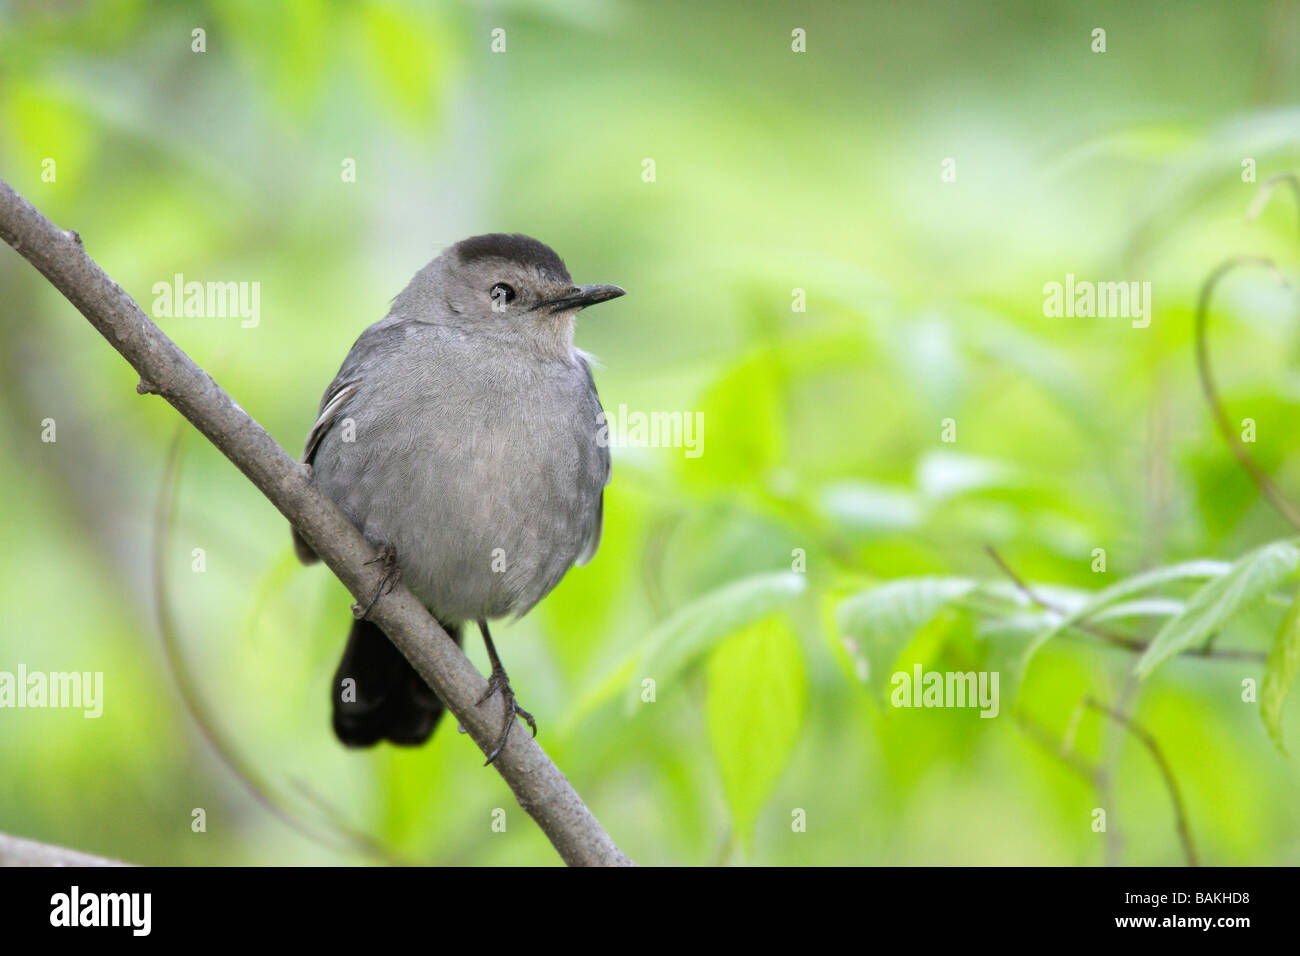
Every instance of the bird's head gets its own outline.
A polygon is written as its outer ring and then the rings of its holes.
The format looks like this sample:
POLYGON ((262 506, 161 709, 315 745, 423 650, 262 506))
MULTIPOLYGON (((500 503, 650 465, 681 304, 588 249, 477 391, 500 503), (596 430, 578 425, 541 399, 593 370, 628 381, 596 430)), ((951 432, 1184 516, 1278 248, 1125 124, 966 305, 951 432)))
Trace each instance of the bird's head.
POLYGON ((395 304, 413 318, 453 325, 470 333, 523 341, 535 341, 540 347, 572 347, 575 314, 583 308, 624 295, 624 289, 611 285, 575 285, 562 259, 546 244, 524 235, 495 233, 471 237, 453 245, 421 271, 395 304))

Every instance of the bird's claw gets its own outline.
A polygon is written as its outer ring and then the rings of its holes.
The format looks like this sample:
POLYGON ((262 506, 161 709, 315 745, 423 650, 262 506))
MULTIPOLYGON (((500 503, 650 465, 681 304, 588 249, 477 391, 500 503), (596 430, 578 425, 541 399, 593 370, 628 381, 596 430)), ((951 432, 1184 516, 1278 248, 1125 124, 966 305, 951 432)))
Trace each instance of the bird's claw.
POLYGON ((492 751, 488 756, 484 766, 492 764, 505 746, 516 717, 521 717, 529 726, 535 738, 538 731, 533 715, 519 706, 507 676, 503 670, 494 670, 488 681, 488 688, 480 697, 476 703, 481 706, 499 690, 503 698, 505 713, 503 726, 492 751))
POLYGON ((374 594, 363 610, 358 603, 352 605, 354 616, 358 619, 365 619, 380 597, 391 592, 401 578, 401 570, 397 562, 396 550, 391 545, 382 545, 379 550, 377 556, 364 564, 369 565, 378 563, 383 565, 383 574, 374 594))

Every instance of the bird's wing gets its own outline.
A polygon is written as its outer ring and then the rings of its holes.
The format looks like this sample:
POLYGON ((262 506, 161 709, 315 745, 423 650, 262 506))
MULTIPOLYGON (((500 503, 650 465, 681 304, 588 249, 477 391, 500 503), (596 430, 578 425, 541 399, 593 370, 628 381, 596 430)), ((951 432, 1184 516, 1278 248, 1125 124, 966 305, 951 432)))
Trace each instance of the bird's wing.
MULTIPOLYGON (((311 464, 321 441, 331 428, 348 399, 357 391, 361 379, 346 376, 342 370, 327 390, 322 400, 318 416, 309 433, 307 438, 302 460, 304 464, 311 464)), ((295 529, 292 535, 295 552, 303 564, 314 564, 319 558, 295 529)))
MULTIPOLYGON (((578 566, 585 565, 595 555, 600 542, 603 524, 603 488, 609 484, 612 470, 610 453, 608 443, 597 441, 598 466, 603 470, 602 489, 597 500, 595 515, 576 562, 578 566)), ((579 361, 586 375, 593 416, 604 414, 597 392, 589 363, 585 355, 579 355, 579 361)))
POLYGON ((303 462, 311 465, 320 444, 347 405, 350 398, 358 392, 364 382, 373 382, 377 365, 381 366, 406 339, 406 335, 391 317, 369 326, 356 340, 321 400, 317 418, 308 435, 303 455, 303 462))
POLYGON ((322 439, 332 426, 344 404, 356 392, 361 380, 357 378, 348 378, 341 374, 334 380, 324 395, 317 418, 308 435, 302 459, 304 463, 310 464, 322 439))

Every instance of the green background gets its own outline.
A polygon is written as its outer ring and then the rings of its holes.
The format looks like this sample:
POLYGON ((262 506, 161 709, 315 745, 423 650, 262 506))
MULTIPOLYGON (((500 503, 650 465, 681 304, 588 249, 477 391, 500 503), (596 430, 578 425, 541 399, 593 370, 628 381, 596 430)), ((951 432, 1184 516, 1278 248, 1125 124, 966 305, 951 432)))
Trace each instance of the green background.
MULTIPOLYGON (((1016 680, 1018 654, 1051 622, 1011 586, 984 546, 1064 607, 1144 570, 1196 557, 1230 561, 1295 532, 1262 499, 1221 440, 1197 384, 1191 329, 1200 282, 1226 256, 1263 254, 1296 279, 1296 199, 1283 187, 1253 222, 1242 160, 1255 160, 1258 181, 1300 166, 1300 10, 1295 3, 655 4, 590 0, 504 4, 31 2, 0 2, 0 175, 62 227, 78 229, 89 252, 148 312, 155 281, 260 282, 261 324, 242 329, 237 318, 159 318, 160 326, 295 455, 345 351, 419 267, 452 241, 483 231, 526 231, 558 249, 578 282, 618 282, 629 295, 579 317, 578 345, 599 357, 596 379, 606 408, 704 413, 703 455, 672 448, 616 448, 602 550, 521 622, 497 629, 497 644, 546 747, 621 847, 641 864, 1178 864, 1184 860, 1166 783, 1140 740, 1078 705, 1087 696, 1125 709, 1154 737, 1177 782, 1199 858, 1215 864, 1300 863, 1300 771, 1271 739, 1241 682, 1264 675, 1260 659, 1179 658, 1134 681, 1135 655, 1079 630, 1053 637, 1016 680), (882 682, 917 662, 932 670, 1000 670, 1001 713, 890 708, 882 682), (1151 281, 1155 320, 1045 318, 1042 286, 1065 278, 1151 281), (976 582, 956 600, 933 600, 934 579, 976 582), (1073 769, 1071 759, 1102 769, 1101 789, 1073 769)), ((328 685, 348 626, 350 598, 326 570, 296 565, 283 519, 212 447, 187 434, 161 566, 184 667, 221 736, 277 802, 325 837, 307 837, 266 811, 210 747, 178 694, 158 633, 154 517, 179 416, 159 399, 137 397, 127 364, 22 259, 0 252, 1 669, 103 671, 105 711, 0 710, 0 830, 142 863, 558 863, 544 838, 450 720, 425 749, 345 752, 329 732, 328 685), (369 835, 382 853, 337 847, 342 827, 369 835)), ((1210 346, 1230 419, 1256 421, 1255 455, 1286 490, 1300 486, 1296 295, 1256 269, 1228 277, 1215 295, 1210 346)), ((1289 556, 1255 601, 1216 620, 1214 647, 1266 653, 1294 590, 1289 556)), ((1143 642, 1165 623, 1156 607, 1107 623, 1143 642)), ((1157 589, 1168 621, 1200 582, 1177 580, 1157 589)), ((1300 739, 1294 706, 1283 739, 1300 739)))

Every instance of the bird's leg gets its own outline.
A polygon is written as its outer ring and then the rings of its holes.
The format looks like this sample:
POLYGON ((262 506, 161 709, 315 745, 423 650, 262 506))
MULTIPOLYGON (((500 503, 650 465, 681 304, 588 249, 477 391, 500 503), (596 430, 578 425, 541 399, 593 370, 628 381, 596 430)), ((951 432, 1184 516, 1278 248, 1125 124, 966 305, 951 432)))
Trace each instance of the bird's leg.
POLYGON ((511 729, 515 722, 516 715, 523 718, 530 727, 534 737, 537 732, 535 720, 531 714, 518 705, 507 674, 497 654, 485 620, 479 619, 478 625, 482 634, 492 668, 487 690, 476 703, 480 706, 497 691, 501 692, 505 706, 505 721, 494 748, 485 762, 485 766, 493 762, 506 744, 511 729))
POLYGON ((367 565, 381 563, 383 568, 383 573, 375 592, 363 610, 357 603, 352 605, 354 616, 358 619, 365 619, 381 595, 390 593, 400 579, 401 572, 397 562, 396 550, 391 546, 386 544, 380 547, 377 556, 369 561, 365 562, 367 565))

